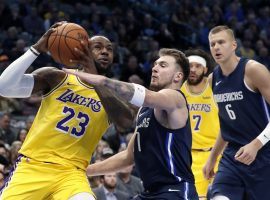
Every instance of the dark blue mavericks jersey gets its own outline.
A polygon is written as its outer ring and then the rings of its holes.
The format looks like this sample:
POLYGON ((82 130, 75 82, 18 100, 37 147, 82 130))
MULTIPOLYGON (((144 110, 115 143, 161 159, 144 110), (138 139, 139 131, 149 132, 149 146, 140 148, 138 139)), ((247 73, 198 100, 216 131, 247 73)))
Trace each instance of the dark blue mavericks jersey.
POLYGON ((219 110, 219 116, 221 129, 221 133, 224 140, 229 142, 229 145, 240 146, 245 145, 249 143, 259 135, 264 129, 269 121, 269 106, 260 93, 253 91, 245 84, 244 79, 245 67, 248 59, 244 58, 241 58, 237 66, 233 72, 227 76, 223 76, 220 66, 216 67, 213 73, 213 80, 212 85, 215 101, 217 102, 219 110))
POLYGON ((170 185, 176 185, 180 183, 188 182, 194 184, 194 178, 191 169, 192 158, 191 157, 191 146, 192 138, 189 121, 188 119, 186 125, 182 128, 174 130, 168 129, 162 126, 156 119, 154 115, 154 109, 143 107, 138 114, 137 125, 137 134, 134 143, 134 154, 135 166, 137 168, 146 190, 150 190, 154 188, 170 185))

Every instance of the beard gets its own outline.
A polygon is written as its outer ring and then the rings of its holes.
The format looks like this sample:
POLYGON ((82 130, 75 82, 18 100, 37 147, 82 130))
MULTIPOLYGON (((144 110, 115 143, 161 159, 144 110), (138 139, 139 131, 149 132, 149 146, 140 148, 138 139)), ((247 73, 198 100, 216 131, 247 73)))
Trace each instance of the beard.
POLYGON ((99 63, 95 61, 94 62, 95 66, 97 71, 99 75, 105 75, 110 71, 111 65, 110 63, 107 67, 104 67, 99 63))
POLYGON ((162 89, 159 85, 155 85, 150 83, 149 90, 151 90, 157 92, 162 89))
POLYGON ((202 82, 203 78, 204 78, 204 74, 201 74, 198 78, 194 80, 190 80, 189 77, 187 81, 189 85, 191 85, 195 86, 202 82))
POLYGON ((110 189, 111 189, 111 190, 116 188, 116 181, 115 184, 111 184, 111 183, 104 182, 104 184, 105 188, 110 189))

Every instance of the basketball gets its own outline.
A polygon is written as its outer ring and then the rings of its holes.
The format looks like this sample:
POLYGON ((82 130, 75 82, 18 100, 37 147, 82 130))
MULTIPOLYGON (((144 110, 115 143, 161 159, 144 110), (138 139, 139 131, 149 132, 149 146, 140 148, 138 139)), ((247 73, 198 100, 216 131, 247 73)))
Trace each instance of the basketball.
POLYGON ((48 41, 48 49, 54 61, 66 67, 69 67, 76 68, 75 64, 70 62, 70 59, 77 59, 75 54, 74 53, 74 48, 76 47, 81 50, 81 46, 80 41, 82 40, 86 42, 88 42, 88 38, 89 38, 88 34, 84 28, 77 24, 73 23, 65 23, 60 26, 56 27, 56 30, 49 36, 48 41))

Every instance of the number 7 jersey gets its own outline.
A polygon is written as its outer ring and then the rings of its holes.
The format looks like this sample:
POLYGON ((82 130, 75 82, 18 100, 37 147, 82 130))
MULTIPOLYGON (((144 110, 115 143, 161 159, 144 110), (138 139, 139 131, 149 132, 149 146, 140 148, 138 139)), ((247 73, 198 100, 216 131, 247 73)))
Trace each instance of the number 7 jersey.
POLYGON ((41 105, 32 126, 20 151, 21 154, 38 161, 61 164, 66 166, 77 167, 82 169, 86 168, 98 142, 109 125, 106 113, 94 88, 83 83, 74 75, 66 75, 65 79, 49 93, 44 96, 42 100, 41 105))

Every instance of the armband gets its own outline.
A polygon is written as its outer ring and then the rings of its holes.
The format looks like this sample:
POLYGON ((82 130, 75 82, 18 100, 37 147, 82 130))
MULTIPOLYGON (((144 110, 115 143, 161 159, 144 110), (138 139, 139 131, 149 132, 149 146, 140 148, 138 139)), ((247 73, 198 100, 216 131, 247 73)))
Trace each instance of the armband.
POLYGON ((141 107, 143 105, 145 97, 145 87, 138 84, 134 84, 133 82, 134 90, 135 88, 134 94, 131 100, 130 99, 130 103, 135 105, 139 107, 141 107))
POLYGON ((268 123, 268 124, 264 130, 262 132, 257 138, 259 141, 260 139, 260 141, 264 146, 270 139, 270 123, 268 123))

